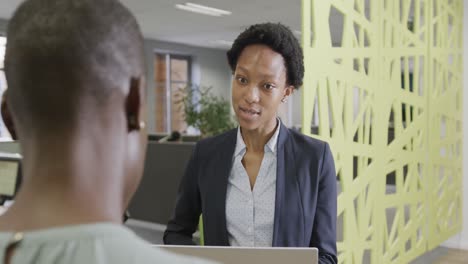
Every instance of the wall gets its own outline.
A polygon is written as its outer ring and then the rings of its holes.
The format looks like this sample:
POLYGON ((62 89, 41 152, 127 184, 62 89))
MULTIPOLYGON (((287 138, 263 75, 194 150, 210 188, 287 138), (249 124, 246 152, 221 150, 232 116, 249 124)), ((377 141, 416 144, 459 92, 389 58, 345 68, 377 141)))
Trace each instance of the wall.
POLYGON ((0 33, 1 35, 5 35, 6 31, 7 24, 7 20, 1 19, 0 20, 0 33))

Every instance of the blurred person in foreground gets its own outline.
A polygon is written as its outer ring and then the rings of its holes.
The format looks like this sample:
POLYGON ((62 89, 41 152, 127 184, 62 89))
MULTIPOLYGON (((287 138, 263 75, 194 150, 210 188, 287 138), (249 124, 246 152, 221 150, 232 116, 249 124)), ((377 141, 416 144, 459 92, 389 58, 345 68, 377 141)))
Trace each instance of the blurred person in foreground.
POLYGON ((0 263, 12 264, 47 263, 205 263, 199 260, 180 257, 150 246, 121 224, 124 211, 139 183, 142 173, 147 137, 145 126, 145 65, 142 36, 136 20, 122 4, 115 0, 30 0, 22 3, 14 14, 8 25, 5 70, 8 86, 7 102, 22 150, 23 158, 23 184, 13 204, 0 219, 0 263))

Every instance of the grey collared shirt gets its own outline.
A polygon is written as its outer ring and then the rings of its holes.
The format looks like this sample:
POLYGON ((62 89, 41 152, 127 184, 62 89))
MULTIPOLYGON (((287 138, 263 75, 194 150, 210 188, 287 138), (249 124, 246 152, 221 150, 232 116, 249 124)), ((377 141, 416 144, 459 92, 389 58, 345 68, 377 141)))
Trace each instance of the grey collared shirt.
POLYGON ((226 214, 227 228, 230 246, 262 247, 272 247, 276 191, 277 147, 277 143, 280 127, 280 120, 274 134, 264 147, 264 156, 252 191, 248 175, 242 163, 242 160, 246 152, 246 147, 239 128, 237 134, 237 141, 233 159, 233 164, 228 181, 226 200, 226 214))
POLYGON ((16 246, 13 254, 11 263, 36 264, 64 263, 71 264, 125 264, 129 263, 148 264, 158 263, 189 264, 215 264, 212 262, 204 261, 190 257, 176 255, 163 249, 150 246, 147 242, 136 236, 132 231, 121 225, 109 223, 91 223, 93 224, 72 225, 60 227, 53 227, 37 230, 25 232, 20 235, 13 232, 0 232, 0 264, 5 258, 4 254, 11 245, 16 246))

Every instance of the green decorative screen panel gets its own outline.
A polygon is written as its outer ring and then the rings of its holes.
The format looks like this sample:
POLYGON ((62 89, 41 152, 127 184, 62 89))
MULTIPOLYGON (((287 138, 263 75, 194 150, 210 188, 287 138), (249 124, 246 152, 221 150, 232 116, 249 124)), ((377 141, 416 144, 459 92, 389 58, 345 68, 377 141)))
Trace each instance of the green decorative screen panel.
POLYGON ((448 235, 457 233, 461 229, 462 185, 462 127, 463 109, 462 111, 463 74, 462 70, 463 58, 462 42, 463 36, 463 0, 454 1, 440 0, 434 2, 431 9, 430 19, 429 63, 430 72, 429 81, 429 101, 428 105, 429 115, 429 155, 430 159, 428 174, 430 178, 429 201, 429 247, 433 248, 447 239, 448 235))
POLYGON ((340 263, 406 263, 442 242, 461 230, 462 174, 462 41, 463 0, 303 0, 303 43, 306 72, 303 94, 303 133, 328 141, 334 154, 339 182, 338 211, 338 247, 340 263))

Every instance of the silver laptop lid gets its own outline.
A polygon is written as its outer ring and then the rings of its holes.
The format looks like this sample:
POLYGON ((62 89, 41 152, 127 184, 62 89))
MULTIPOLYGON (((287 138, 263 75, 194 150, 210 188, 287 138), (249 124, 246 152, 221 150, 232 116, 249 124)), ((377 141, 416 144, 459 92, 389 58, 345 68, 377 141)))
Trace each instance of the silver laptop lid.
POLYGON ((213 260, 225 264, 264 264, 286 264, 290 263, 299 264, 318 264, 318 248, 303 248, 281 247, 266 247, 262 248, 242 247, 224 247, 202 246, 185 246, 163 245, 156 245, 154 246, 174 253, 213 260))

